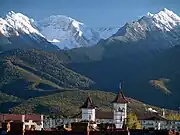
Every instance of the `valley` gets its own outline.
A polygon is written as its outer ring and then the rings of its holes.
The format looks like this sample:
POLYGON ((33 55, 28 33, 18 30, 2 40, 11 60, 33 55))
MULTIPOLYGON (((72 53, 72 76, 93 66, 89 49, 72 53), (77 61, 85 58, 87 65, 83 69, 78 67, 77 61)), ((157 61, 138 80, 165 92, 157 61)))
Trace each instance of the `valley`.
MULTIPOLYGON (((177 110, 180 104, 179 95, 179 85, 180 73, 179 56, 180 48, 179 44, 180 38, 180 33, 179 29, 180 23, 180 17, 168 9, 164 9, 154 14, 148 14, 135 21, 126 24, 120 28, 115 27, 94 29, 87 26, 80 22, 68 17, 60 15, 58 16, 52 16, 36 23, 31 19, 20 13, 10 12, 7 16, 0 20, 0 89, 2 96, 2 102, 0 106, 4 106, 6 103, 10 105, 1 111, 8 112, 22 113, 26 112, 37 113, 46 113, 60 105, 63 109, 62 115, 66 114, 66 111, 73 108, 78 113, 78 107, 87 93, 102 95, 102 99, 97 96, 93 97, 102 108, 106 109, 110 100, 118 90, 118 84, 122 82, 125 95, 133 99, 133 103, 137 101, 142 108, 143 103, 164 108, 177 110), (4 95, 10 98, 3 98, 4 95)), ((132 104, 131 108, 135 107, 132 104)))

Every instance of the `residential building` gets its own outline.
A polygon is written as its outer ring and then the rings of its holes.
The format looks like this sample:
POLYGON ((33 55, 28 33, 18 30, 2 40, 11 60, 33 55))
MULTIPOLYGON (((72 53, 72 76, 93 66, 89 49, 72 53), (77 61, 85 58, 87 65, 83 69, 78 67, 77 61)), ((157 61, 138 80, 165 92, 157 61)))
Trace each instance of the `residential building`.
POLYGON ((14 114, 0 114, 0 120, 1 124, 3 122, 23 122, 23 129, 36 130, 40 130, 42 129, 44 124, 43 123, 43 115, 34 114, 30 115, 26 115, 14 114))

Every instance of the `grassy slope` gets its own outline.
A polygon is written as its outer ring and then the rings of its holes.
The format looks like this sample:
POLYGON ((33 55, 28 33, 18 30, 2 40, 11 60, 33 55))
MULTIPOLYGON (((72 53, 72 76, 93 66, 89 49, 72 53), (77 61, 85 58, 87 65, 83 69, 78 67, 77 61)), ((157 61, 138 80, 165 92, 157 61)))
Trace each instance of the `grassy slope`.
MULTIPOLYGON (((93 82, 87 78, 68 69, 62 65, 61 57, 66 57, 62 59, 70 60, 74 56, 76 56, 76 52, 73 52, 73 56, 69 56, 71 54, 61 54, 57 55, 40 51, 34 50, 27 52, 19 51, 15 51, 11 52, 5 56, 3 56, 3 61, 1 61, 0 66, 1 81, 2 91, 8 92, 8 90, 16 92, 12 95, 23 93, 22 90, 33 90, 43 88, 37 84, 47 84, 49 89, 59 86, 67 87, 72 86, 76 88, 81 86, 84 88, 89 86, 93 82)), ((86 70, 84 71, 85 75, 89 76, 94 79, 105 85, 116 86, 119 82, 119 77, 123 78, 127 85, 125 87, 127 95, 132 95, 144 101, 148 100, 149 103, 153 102, 153 104, 157 103, 161 100, 165 104, 167 104, 169 97, 165 96, 164 95, 164 99, 159 98, 159 95, 151 97, 150 95, 157 95, 157 90, 152 91, 151 92, 152 88, 149 82, 152 79, 156 80, 156 85, 166 88, 167 86, 158 78, 166 76, 172 72, 166 72, 167 69, 163 72, 160 70, 164 63, 161 63, 164 60, 159 58, 160 63, 158 68, 155 66, 157 62, 147 65, 149 67, 141 67, 137 68, 139 63, 135 63, 135 66, 132 66, 132 59, 127 59, 127 61, 123 61, 123 57, 122 59, 113 59, 109 61, 94 62, 84 63, 80 63, 81 69, 86 70), (131 80, 127 77, 130 73, 131 80), (140 70, 143 74, 138 74, 140 70), (144 72, 148 70, 152 72, 144 72), (85 66, 81 65, 84 64, 85 66), (139 71, 136 73, 134 72, 139 71)), ((69 110, 73 110, 74 113, 79 111, 78 107, 81 105, 87 95, 87 93, 83 91, 65 91, 61 90, 61 92, 45 96, 41 93, 37 96, 41 97, 29 96, 30 99, 22 102, 22 104, 18 106, 11 109, 12 112, 20 113, 25 112, 31 113, 36 112, 43 113, 58 112, 57 108, 61 107, 61 114, 68 114, 69 110)), ((90 91, 91 94, 96 104, 106 110, 111 107, 110 101, 114 98, 114 93, 98 92, 90 91)), ((133 104, 130 104, 130 108, 133 108, 133 110, 143 110, 144 106, 143 103, 134 100, 133 104)), ((168 68, 174 70, 169 63, 168 68)), ((74 57, 74 59, 78 59, 78 57, 74 57)), ((23 96, 28 94, 25 92, 23 96)), ((88 58, 84 58, 89 60, 89 55, 88 58)), ((159 92, 158 94, 163 94, 159 92)), ((167 54, 167 58, 169 57, 167 54)), ((174 57, 170 58, 173 59, 174 57)))
POLYGON ((66 62, 68 58, 70 58, 67 67, 71 68, 72 70, 83 74, 92 79, 104 90, 117 89, 119 81, 123 81, 128 95, 132 97, 146 102, 157 106, 166 107, 176 109, 178 108, 180 103, 179 96, 179 91, 180 87, 179 83, 180 77, 180 66, 179 62, 180 52, 180 46, 170 48, 170 49, 164 51, 158 50, 148 51, 146 44, 122 44, 117 42, 112 44, 106 43, 95 46, 91 48, 85 48, 75 49, 68 52, 60 54, 65 58, 66 62), (69 57, 66 57, 64 56, 67 53, 69 57), (152 84, 152 80, 154 80, 155 84, 152 84), (162 79, 170 80, 168 82, 162 79), (77 57, 84 57, 80 59, 77 57))
POLYGON ((5 113, 9 112, 9 109, 20 104, 22 101, 20 98, 10 95, 8 95, 4 93, 0 92, 0 113, 5 113))
MULTIPOLYGON (((18 106, 11 109, 12 112, 17 113, 41 113, 50 114, 52 113, 61 116, 71 116, 80 112, 79 108, 85 100, 88 94, 90 94, 92 98, 94 103, 101 109, 107 111, 111 111, 112 107, 111 101, 115 98, 115 94, 110 92, 96 91, 88 90, 86 91, 66 90, 65 91, 50 95, 41 97, 33 98, 23 102, 19 105, 18 106)), ((145 104, 139 101, 129 98, 130 103, 129 106, 129 110, 138 114, 144 112, 148 107, 152 107, 153 109, 160 110, 160 108, 154 107, 149 105, 145 105, 145 104)))
MULTIPOLYGON (((27 51, 20 50, 16 50, 14 51, 6 52, 5 54, 1 54, 0 59, 1 57, 0 64, 0 90, 5 92, 6 93, 21 97, 22 98, 28 94, 23 92, 24 90, 28 90, 49 91, 62 89, 62 87, 77 88, 87 88, 91 86, 94 82, 88 78, 73 71, 63 66, 60 60, 60 59, 57 58, 55 54, 35 50, 27 51)), ((35 91, 34 94, 36 95, 35 91)), ((40 92, 39 95, 41 95, 40 92)))
POLYGON ((19 102, 22 100, 20 98, 10 95, 8 95, 4 93, 0 92, 0 103, 11 102, 19 102))

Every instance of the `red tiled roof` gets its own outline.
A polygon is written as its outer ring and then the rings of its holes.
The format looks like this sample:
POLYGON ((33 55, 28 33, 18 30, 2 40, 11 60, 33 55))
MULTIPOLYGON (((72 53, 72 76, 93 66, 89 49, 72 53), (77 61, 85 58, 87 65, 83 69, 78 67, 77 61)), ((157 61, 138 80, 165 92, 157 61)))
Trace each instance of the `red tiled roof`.
POLYGON ((99 119, 113 119, 113 115, 114 115, 112 111, 103 111, 97 110, 95 116, 96 114, 96 118, 99 119))
POLYGON ((166 121, 167 119, 161 116, 157 113, 146 113, 148 114, 144 114, 144 115, 139 117, 138 119, 141 120, 159 120, 166 121))
POLYGON ((82 108, 93 109, 97 107, 97 105, 96 107, 92 101, 91 97, 89 95, 86 100, 82 106, 79 108, 82 108))
POLYGON ((3 121, 6 120, 4 121, 8 120, 21 121, 22 119, 22 115, 14 114, 1 114, 0 117, 0 121, 3 121))
MULTIPOLYGON (((96 117, 95 115, 96 119, 113 119, 113 112, 111 111, 106 111, 96 110, 95 113, 96 117)), ((82 113, 83 112, 79 112, 79 113, 73 116, 72 118, 81 118, 82 116, 81 117, 82 113)))
MULTIPOLYGON (((0 114, 0 121, 5 121, 9 120, 16 121, 22 121, 22 115, 18 114, 0 114)), ((25 120, 42 121, 41 120, 41 115, 35 114, 31 114, 33 115, 25 115, 25 120)))
POLYGON ((117 94, 117 95, 113 101, 111 102, 114 103, 128 103, 128 101, 121 90, 121 88, 118 93, 117 94))
POLYGON ((33 114, 31 115, 25 115, 25 120, 30 120, 37 121, 41 121, 41 115, 33 114))

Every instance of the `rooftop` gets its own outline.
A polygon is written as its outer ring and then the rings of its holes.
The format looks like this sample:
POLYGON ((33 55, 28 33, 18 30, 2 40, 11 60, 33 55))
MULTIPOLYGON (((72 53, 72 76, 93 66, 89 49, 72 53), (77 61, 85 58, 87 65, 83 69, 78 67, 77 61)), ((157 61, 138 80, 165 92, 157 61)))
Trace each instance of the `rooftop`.
POLYGON ((112 102, 113 103, 128 103, 128 101, 124 95, 121 88, 121 84, 120 87, 120 88, 115 98, 112 102))
POLYGON ((97 106, 96 107, 92 101, 91 97, 89 95, 86 100, 82 106, 80 108, 90 109, 94 109, 98 107, 97 106))

